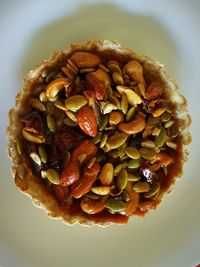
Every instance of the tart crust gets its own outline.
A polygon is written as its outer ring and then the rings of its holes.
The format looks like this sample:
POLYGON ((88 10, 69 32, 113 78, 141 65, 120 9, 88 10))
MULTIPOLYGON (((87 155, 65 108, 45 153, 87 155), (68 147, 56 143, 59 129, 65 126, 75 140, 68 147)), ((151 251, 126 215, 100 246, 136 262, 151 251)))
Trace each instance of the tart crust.
MULTIPOLYGON (((189 157, 188 146, 191 141, 191 136, 189 132, 189 127, 191 120, 187 110, 187 100, 180 94, 178 85, 175 81, 170 79, 167 75, 164 66, 160 63, 145 56, 141 56, 128 49, 123 49, 117 41, 112 41, 106 40, 102 41, 92 40, 83 45, 77 44, 72 44, 69 49, 67 49, 61 52, 56 52, 47 60, 42 61, 35 69, 30 71, 27 76, 24 77, 24 88, 16 95, 16 104, 14 108, 10 110, 9 115, 10 122, 7 128, 7 133, 9 140, 8 149, 7 147, 8 154, 12 161, 12 165, 11 170, 17 187, 24 193, 30 197, 35 205, 40 208, 45 209, 49 217, 56 219, 62 219, 64 223, 71 224, 78 223, 86 225, 98 224, 101 225, 106 225, 111 224, 106 222, 93 222, 81 215, 73 215, 67 214, 65 210, 60 206, 53 194, 40 180, 40 179, 32 174, 32 170, 29 168, 25 157, 19 157, 19 156, 16 150, 16 138, 21 131, 22 127, 20 116, 25 107, 27 98, 37 82, 40 81, 42 73, 47 69, 61 64, 66 61, 76 50, 87 51, 91 51, 99 53, 106 51, 110 51, 118 54, 118 55, 139 61, 143 65, 144 69, 162 80, 165 86, 165 91, 167 92, 169 99, 176 107, 176 117, 178 121, 180 135, 182 143, 182 167, 189 157)), ((173 180, 169 189, 165 194, 170 192, 173 188, 176 178, 182 176, 183 172, 182 169, 173 180)), ((160 197, 162 198, 164 194, 160 197)))

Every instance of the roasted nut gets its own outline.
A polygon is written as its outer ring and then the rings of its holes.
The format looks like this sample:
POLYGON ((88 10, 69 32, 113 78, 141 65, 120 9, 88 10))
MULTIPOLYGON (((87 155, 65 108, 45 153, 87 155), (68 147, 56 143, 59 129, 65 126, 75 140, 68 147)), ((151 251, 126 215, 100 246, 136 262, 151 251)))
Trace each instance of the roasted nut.
POLYGON ((47 178, 48 179, 50 183, 55 184, 59 184, 60 182, 59 178, 59 174, 53 169, 49 169, 47 170, 43 170, 41 171, 41 175, 43 178, 47 178))
POLYGON ((117 91, 122 95, 126 94, 128 101, 128 103, 133 106, 136 107, 137 105, 142 103, 142 101, 141 97, 130 88, 126 86, 119 85, 117 86, 116 87, 117 91))
POLYGON ((120 85, 124 85, 124 81, 121 73, 117 71, 112 74, 112 78, 115 84, 120 85))
POLYGON ((46 88, 46 94, 49 100, 51 101, 55 101, 59 92, 64 88, 67 90, 70 85, 70 83, 68 79, 66 78, 57 78, 57 79, 52 81, 46 88))
POLYGON ((108 63, 108 68, 111 73, 117 72, 122 73, 120 67, 119 68, 119 63, 118 62, 114 60, 110 60, 108 63))
POLYGON ((150 85, 147 89, 146 94, 146 98, 149 100, 153 100, 151 99, 157 98, 162 95, 163 91, 163 87, 162 83, 158 81, 155 81, 150 84, 150 85))
POLYGON ((145 118, 143 116, 136 114, 133 120, 129 122, 125 123, 121 123, 118 125, 118 129, 122 132, 129 134, 135 134, 141 132, 145 127, 145 118))
POLYGON ((32 134, 24 129, 23 128, 22 133, 24 138, 28 141, 35 143, 43 143, 45 142, 45 138, 42 136, 37 136, 32 134))
POLYGON ((91 140, 87 139, 86 139, 75 147, 72 152, 71 157, 71 161, 77 161, 80 155, 84 154, 87 155, 83 163, 87 162, 88 161, 95 155, 97 151, 97 147, 96 146, 91 140))
POLYGON ((145 182, 138 182, 133 185, 133 190, 138 193, 141 193, 148 192, 150 188, 149 183, 145 182))
POLYGON ((42 91, 39 96, 40 101, 45 103, 49 100, 48 99, 45 92, 43 91, 42 91))
POLYGON ((93 72, 97 69, 93 68, 82 68, 84 69, 80 69, 80 73, 88 73, 93 72))
POLYGON ((143 75, 143 69, 142 65, 137 61, 134 60, 130 61, 125 65, 123 69, 123 73, 128 75, 132 80, 137 82, 140 83, 145 83, 143 75))
POLYGON ((98 100, 103 100, 106 95, 106 88, 101 80, 99 80, 99 78, 92 73, 88 73, 86 76, 86 83, 88 90, 91 90, 95 92, 95 95, 98 100))
POLYGON ((133 159, 139 159, 140 157, 140 152, 134 147, 127 147, 125 151, 126 155, 129 157, 133 159))
POLYGON ((81 108, 78 113, 77 116, 77 122, 82 131, 86 134, 92 137, 95 137, 97 134, 97 122, 94 113, 90 107, 86 106, 82 108, 81 108))
POLYGON ((68 97, 65 101, 65 105, 66 109, 70 110, 71 111, 76 112, 86 105, 88 101, 87 100, 84 96, 80 95, 74 95, 70 97, 68 97))
POLYGON ((100 131, 103 131, 107 124, 109 119, 107 118, 109 118, 107 113, 106 115, 102 116, 102 118, 99 128, 100 131))
POLYGON ((127 134, 123 133, 119 133, 112 135, 108 140, 107 142, 109 145, 111 149, 115 149, 119 147, 127 140, 128 136, 127 134))
POLYGON ((110 186, 94 186, 96 187, 92 187, 91 190, 92 192, 98 195, 105 195, 109 194, 110 190, 110 186))
POLYGON ((101 169, 101 171, 99 175, 99 180, 100 180, 102 185, 108 186, 113 182, 114 172, 113 165, 110 163, 106 163, 101 169))
POLYGON ((155 110, 152 112, 153 117, 160 117, 166 110, 166 108, 159 108, 155 110))
POLYGON ((121 212, 125 210, 126 204, 122 201, 118 199, 112 198, 110 198, 106 203, 106 208, 110 210, 113 213, 117 212, 121 212))
POLYGON ((80 172, 79 165, 78 161, 73 161, 66 165, 62 172, 60 176, 60 184, 63 186, 68 186, 76 182, 80 177, 80 172))
POLYGON ((72 55, 70 59, 77 67, 81 69, 82 68, 90 68, 95 67, 101 63, 101 62, 100 58, 96 55, 89 52, 76 51, 73 55, 72 55))
POLYGON ((92 73, 92 75, 93 75, 99 79, 104 85, 107 89, 108 88, 111 86, 111 79, 107 72, 106 72, 100 68, 97 70, 97 71, 92 73))
POLYGON ((112 125, 116 125, 123 121, 123 114, 121 112, 117 111, 114 111, 110 113, 109 118, 109 124, 112 125))
POLYGON ((63 121, 64 124, 70 127, 72 127, 77 126, 77 122, 74 121, 69 118, 65 118, 63 121))
POLYGON ((156 154, 156 156, 153 161, 153 163, 159 161, 161 164, 161 166, 165 166, 166 167, 174 162, 173 158, 166 153, 161 151, 160 153, 156 154))
POLYGON ((84 196, 83 199, 82 199, 80 204, 81 208, 85 213, 90 214, 95 214, 99 213, 104 210, 105 206, 106 199, 107 199, 106 197, 102 197, 96 200, 94 199, 92 199, 86 196, 84 196))
POLYGON ((114 96, 115 95, 109 95, 108 93, 108 89, 107 91, 108 99, 110 103, 111 103, 117 107, 119 110, 121 107, 121 105, 119 99, 114 96))
POLYGON ((123 168, 117 177, 117 186, 120 191, 123 191, 125 188, 128 182, 128 175, 126 170, 124 169, 123 168))

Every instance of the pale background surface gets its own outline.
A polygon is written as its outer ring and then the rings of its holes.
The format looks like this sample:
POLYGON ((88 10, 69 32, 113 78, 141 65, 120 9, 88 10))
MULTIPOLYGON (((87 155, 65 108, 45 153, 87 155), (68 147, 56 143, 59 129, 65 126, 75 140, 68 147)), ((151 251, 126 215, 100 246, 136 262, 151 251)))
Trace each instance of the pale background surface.
POLYGON ((1 172, 0 181, 0 266, 7 267, 51 267, 78 266, 143 267, 191 267, 200 262, 200 183, 199 170, 200 148, 199 142, 200 134, 199 122, 200 110, 200 73, 199 69, 200 55, 199 51, 200 39, 200 1, 163 0, 135 1, 72 1, 60 0, 54 1, 30 0, 6 1, 0 0, 0 44, 1 62, 0 77, 1 85, 0 112, 1 116, 0 125, 0 143, 1 149, 0 168, 1 172), (37 209, 32 205, 30 200, 16 190, 9 171, 10 163, 6 156, 5 149, 7 142, 5 135, 5 129, 8 122, 7 115, 9 108, 13 106, 15 94, 22 84, 21 77, 43 59, 47 57, 55 50, 61 50, 73 42, 83 42, 94 38, 99 39, 117 39, 125 46, 159 60, 166 65, 169 74, 179 82, 182 92, 188 99, 190 113, 193 119, 191 130, 193 137, 193 142, 191 146, 191 157, 185 168, 184 178, 176 185, 175 193, 168 197, 156 212, 152 212, 144 219, 139 218, 133 219, 127 226, 114 226, 104 229, 97 227, 87 228, 76 225, 72 227, 66 226, 59 221, 50 221, 42 210, 37 209))

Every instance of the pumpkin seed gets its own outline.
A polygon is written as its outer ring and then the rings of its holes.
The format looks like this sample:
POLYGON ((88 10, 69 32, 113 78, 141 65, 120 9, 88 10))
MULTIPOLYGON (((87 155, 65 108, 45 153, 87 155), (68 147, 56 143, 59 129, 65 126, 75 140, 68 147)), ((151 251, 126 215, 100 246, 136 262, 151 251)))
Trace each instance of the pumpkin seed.
POLYGON ((116 106, 120 109, 121 105, 119 100, 114 96, 112 95, 108 95, 108 99, 110 103, 114 104, 116 106))
POLYGON ((123 168, 117 177, 117 186, 119 190, 123 191, 125 188, 128 182, 128 175, 126 170, 124 169, 123 168))
POLYGON ((37 136, 32 134, 24 129, 23 128, 22 133, 24 138, 28 141, 35 143, 43 143, 45 142, 45 138, 42 136, 37 136))
POLYGON ((57 71, 55 71, 51 72, 51 73, 47 75, 46 80, 45 78, 46 83, 50 83, 54 78, 57 73, 57 71))
POLYGON ((128 122, 132 120, 134 116, 135 112, 135 107, 131 107, 128 111, 126 117, 126 121, 128 122))
POLYGON ((137 169, 140 165, 140 159, 133 159, 129 161, 128 164, 128 168, 133 169, 137 169))
POLYGON ((105 195, 109 194, 110 190, 110 186, 94 186, 96 187, 92 187, 91 190, 92 192, 98 195, 105 195))
POLYGON ((92 138, 92 141, 96 144, 100 142, 102 134, 102 131, 98 131, 97 135, 96 136, 92 138))
POLYGON ((94 164, 96 160, 96 157, 93 157, 89 160, 87 168, 90 169, 94 164))
POLYGON ((73 127, 77 125, 78 124, 74 121, 73 121, 69 118, 65 118, 63 121, 64 124, 70 127, 73 127))
POLYGON ((106 142, 108 138, 109 137, 105 134, 103 134, 101 138, 100 144, 99 147, 102 148, 103 148, 106 143, 106 142))
POLYGON ((125 153, 125 150, 127 146, 127 145, 126 141, 125 143, 121 145, 118 149, 118 155, 120 158, 124 157, 125 153))
POLYGON ((146 148, 141 148, 140 151, 141 156, 145 159, 147 160, 151 160, 155 158, 156 154, 155 150, 146 148))
POLYGON ((80 95, 75 95, 68 97, 65 101, 65 105, 66 109, 67 109, 73 112, 76 112, 88 103, 87 99, 84 96, 80 95))
POLYGON ((102 185, 106 185, 106 186, 110 185, 113 181, 114 171, 113 165, 110 163, 106 163, 102 168, 99 175, 99 180, 101 181, 102 185))
POLYGON ((167 128, 171 127, 174 123, 174 121, 170 120, 169 121, 165 123, 164 127, 167 128))
POLYGON ((147 125, 150 126, 156 126, 156 123, 157 125, 160 121, 160 117, 157 117, 149 116, 147 120, 147 125))
POLYGON ((132 106, 136 107, 137 105, 142 103, 142 100, 140 96, 135 92, 134 91, 134 90, 126 86, 121 85, 117 85, 116 88, 118 92, 122 95, 126 95, 127 99, 128 99, 128 103, 132 106))
POLYGON ((65 111, 66 114, 69 118, 70 119, 74 122, 77 122, 77 118, 76 118, 75 114, 74 114, 70 111, 66 110, 68 111, 65 111))
POLYGON ((141 142, 141 146, 145 148, 153 149, 155 147, 155 143, 154 142, 150 140, 146 140, 146 141, 141 142))
POLYGON ((45 178, 43 179, 47 178, 49 181, 50 182, 53 184, 58 184, 60 183, 59 176, 58 172, 57 172, 53 169, 50 169, 46 170, 42 170, 41 173, 42 178, 45 178))
POLYGON ((36 99, 31 99, 31 103, 32 107, 38 110, 43 112, 44 111, 46 110, 45 106, 40 100, 36 99))
POLYGON ((53 116, 53 115, 48 114, 47 117, 47 125, 50 131, 51 132, 55 133, 56 129, 56 122, 54 117, 53 116))
POLYGON ((112 185, 110 189, 110 193, 108 193, 112 196, 118 196, 122 193, 115 184, 113 185, 112 185))
POLYGON ((152 112, 153 117, 160 117, 166 110, 166 108, 159 108, 155 110, 152 112))
POLYGON ((97 69, 93 68, 84 68, 79 70, 81 74, 82 73, 86 73, 93 72, 97 69))
MULTIPOLYGON (((108 99, 111 103, 110 98, 111 96, 112 98, 113 92, 112 87, 110 86, 107 87, 107 93, 108 99)), ((114 102, 113 104, 115 104, 114 102)))
POLYGON ((125 94, 123 96, 122 94, 121 103, 121 109, 124 115, 125 114, 126 116, 128 109, 128 100, 125 94))
POLYGON ((107 103, 103 109, 103 114, 107 114, 114 110, 117 110, 118 109, 116 105, 115 107, 115 105, 111 103, 107 103))
POLYGON ((47 154, 43 146, 40 145, 38 149, 39 155, 42 162, 45 163, 47 162, 47 154))
POLYGON ((31 152, 29 155, 32 160, 38 165, 41 166, 41 160, 39 156, 36 152, 31 152))
POLYGON ((36 89, 35 87, 33 94, 34 92, 34 96, 36 96, 40 94, 43 90, 45 86, 46 85, 42 85, 38 86, 36 89))
POLYGON ((117 176, 121 171, 123 169, 127 167, 127 163, 125 162, 123 163, 122 163, 115 167, 114 172, 114 176, 117 176))
POLYGON ((117 62, 113 61, 111 62, 113 63, 108 63, 108 68, 111 73, 117 72, 121 73, 121 70, 117 62))
POLYGON ((147 198, 150 198, 156 195, 160 190, 160 185, 158 182, 154 184, 147 193, 146 193, 143 195, 147 198))
POLYGON ((175 150, 177 149, 177 145, 175 143, 171 142, 166 142, 167 146, 175 150))
POLYGON ((57 108, 62 110, 65 111, 66 111, 65 102, 60 100, 56 100, 54 103, 54 104, 57 108))
POLYGON ((135 181, 139 181, 140 179, 141 178, 137 175, 130 172, 128 172, 128 181, 135 182, 135 181))
POLYGON ((46 113, 51 114, 51 115, 54 114, 55 107, 54 106, 52 102, 47 102, 46 105, 46 113))
POLYGON ((101 197, 100 196, 95 194, 96 193, 94 193, 90 191, 91 192, 89 192, 85 195, 91 199, 96 200, 97 200, 101 197))
POLYGON ((166 112, 164 112, 161 116, 161 120, 162 122, 166 122, 170 120, 171 116, 170 113, 166 112))
POLYGON ((116 212, 121 212, 125 210, 126 204, 122 201, 118 199, 111 198, 107 201, 106 205, 106 209, 107 207, 111 212, 115 213, 116 212))
POLYGON ((16 141, 16 146, 18 154, 21 155, 23 152, 23 147, 22 142, 17 136, 16 141))
POLYGON ((124 81, 122 76, 120 72, 116 71, 117 72, 113 72, 112 77, 113 80, 115 84, 120 85, 124 85, 124 81))
POLYGON ((145 182, 138 182, 134 184, 132 188, 135 192, 142 193, 148 192, 150 188, 149 183, 145 182))
POLYGON ((164 128, 161 128, 159 135, 155 137, 155 143, 157 147, 162 147, 164 145, 166 138, 166 132, 164 128))
POLYGON ((110 145, 107 143, 106 143, 103 148, 104 152, 107 153, 111 150, 110 145))
POLYGON ((109 118, 107 113, 106 115, 102 116, 102 119, 99 127, 99 131, 103 131, 107 124, 109 119, 107 118, 109 118))
POLYGON ((140 158, 140 152, 134 147, 127 147, 125 151, 126 155, 131 158, 136 160, 140 158))
POLYGON ((48 99, 45 92, 43 91, 42 91, 39 96, 40 101, 45 103, 49 100, 48 99))
POLYGON ((130 201, 130 197, 128 193, 125 191, 124 190, 120 196, 123 202, 129 202, 130 201))
POLYGON ((161 130, 161 128, 155 127, 152 129, 152 135, 154 136, 158 136, 161 130))
POLYGON ((101 111, 103 110, 107 103, 108 102, 102 101, 98 101, 98 103, 100 107, 101 111))
POLYGON ((113 135, 108 139, 107 143, 111 146, 110 147, 111 149, 115 149, 121 146, 127 139, 129 135, 125 133, 117 133, 113 135))

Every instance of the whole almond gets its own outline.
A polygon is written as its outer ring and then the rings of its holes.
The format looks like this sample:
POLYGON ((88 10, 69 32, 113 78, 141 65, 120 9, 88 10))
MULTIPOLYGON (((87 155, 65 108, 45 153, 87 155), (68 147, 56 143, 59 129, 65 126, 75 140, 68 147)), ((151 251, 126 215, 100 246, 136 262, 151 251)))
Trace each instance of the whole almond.
POLYGON ((101 62, 100 58, 96 55, 89 52, 85 52, 79 51, 73 54, 70 59, 78 68, 88 68, 95 67, 101 63, 101 62))

